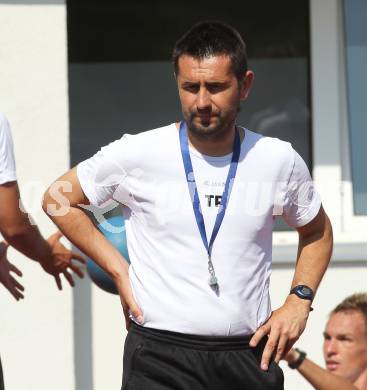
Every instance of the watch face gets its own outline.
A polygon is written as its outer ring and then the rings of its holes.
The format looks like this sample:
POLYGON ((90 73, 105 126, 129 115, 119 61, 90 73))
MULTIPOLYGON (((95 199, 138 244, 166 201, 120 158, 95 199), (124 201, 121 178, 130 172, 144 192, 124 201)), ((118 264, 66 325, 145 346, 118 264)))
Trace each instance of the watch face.
POLYGON ((290 293, 292 294, 296 294, 299 298, 304 299, 310 300, 312 301, 314 297, 314 294, 311 288, 306 285, 297 285, 292 289, 290 293))
POLYGON ((296 291, 298 294, 296 295, 300 295, 306 298, 311 298, 313 297, 313 293, 311 289, 307 286, 303 285, 299 286, 297 286, 296 291))
POLYGON ((301 293, 305 295, 309 295, 313 293, 312 292, 310 288, 306 286, 302 286, 301 291, 301 293))

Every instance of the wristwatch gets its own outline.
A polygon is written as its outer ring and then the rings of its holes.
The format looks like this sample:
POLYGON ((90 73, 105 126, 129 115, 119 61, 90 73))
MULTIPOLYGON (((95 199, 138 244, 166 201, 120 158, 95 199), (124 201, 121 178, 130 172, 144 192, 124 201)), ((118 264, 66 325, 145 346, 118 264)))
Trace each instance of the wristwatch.
POLYGON ((290 294, 294 294, 298 296, 298 297, 302 299, 307 300, 313 301, 314 295, 314 294, 311 288, 306 285, 298 285, 291 289, 290 294))
POLYGON ((302 364, 306 357, 306 352, 302 351, 297 348, 294 349, 299 353, 299 357, 294 361, 292 363, 288 363, 288 366, 292 369, 296 369, 302 364))
MULTIPOLYGON (((314 297, 314 293, 312 289, 306 285, 298 285, 291 289, 290 294, 294 294, 297 295, 300 299, 309 300, 312 302, 314 297)), ((310 307, 310 311, 313 311, 313 309, 314 308, 310 307)))

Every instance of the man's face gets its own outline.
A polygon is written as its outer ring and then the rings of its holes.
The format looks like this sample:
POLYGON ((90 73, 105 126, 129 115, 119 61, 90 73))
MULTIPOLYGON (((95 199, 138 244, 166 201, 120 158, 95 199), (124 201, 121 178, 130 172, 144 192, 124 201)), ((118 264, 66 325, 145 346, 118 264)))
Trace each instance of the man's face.
POLYGON ((326 326, 324 334, 324 344, 323 349, 325 362, 328 370, 353 382, 360 376, 363 371, 367 370, 367 327, 363 315, 359 312, 353 310, 332 314, 326 326))
POLYGON ((248 95, 254 74, 250 71, 244 72, 244 77, 242 81, 238 81, 231 69, 231 61, 229 57, 224 55, 220 56, 214 56, 200 60, 187 55, 179 57, 177 81, 184 119, 187 123, 190 130, 199 137, 203 138, 212 139, 220 138, 225 133, 230 130, 234 123, 240 107, 240 101, 245 99, 248 95))

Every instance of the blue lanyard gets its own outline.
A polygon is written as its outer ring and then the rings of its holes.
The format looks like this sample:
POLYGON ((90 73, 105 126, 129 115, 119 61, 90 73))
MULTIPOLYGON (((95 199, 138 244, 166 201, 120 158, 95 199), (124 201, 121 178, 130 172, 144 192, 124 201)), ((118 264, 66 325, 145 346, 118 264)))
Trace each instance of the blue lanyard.
POLYGON ((182 157, 187 181, 188 185, 194 213, 201 237, 208 254, 209 285, 218 296, 219 294, 219 286, 218 281, 215 275, 214 267, 211 258, 213 245, 218 233, 224 217, 230 196, 231 192, 229 187, 233 185, 233 181, 236 175, 241 147, 239 134, 236 127, 235 135, 232 158, 220 204, 214 226, 209 243, 208 243, 203 216, 201 211, 200 201, 197 188, 193 169, 189 149, 187 127, 186 122, 181 122, 180 127, 180 144, 182 157))

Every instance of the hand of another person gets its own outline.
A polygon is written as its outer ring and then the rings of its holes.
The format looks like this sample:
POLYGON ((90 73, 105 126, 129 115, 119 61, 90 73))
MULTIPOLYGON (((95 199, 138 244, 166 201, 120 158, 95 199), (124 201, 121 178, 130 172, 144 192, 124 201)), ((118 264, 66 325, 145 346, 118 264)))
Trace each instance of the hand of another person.
POLYGON ((20 277, 22 276, 22 272, 18 268, 8 261, 7 256, 8 244, 4 241, 0 243, 0 283, 4 285, 4 286, 9 292, 17 301, 24 298, 23 292, 24 288, 10 273, 13 272, 20 277))
POLYGON ((82 268, 78 265, 74 264, 72 260, 74 259, 83 264, 86 262, 84 258, 81 254, 72 251, 68 249, 60 242, 60 238, 64 235, 58 231, 50 236, 47 240, 50 247, 50 253, 48 257, 40 261, 42 268, 49 274, 54 276, 58 289, 62 291, 62 284, 60 276, 62 273, 70 285, 74 288, 75 284, 72 275, 69 271, 70 270, 77 274, 81 278, 85 277, 82 268))
POLYGON ((132 289, 129 277, 129 265, 126 261, 122 261, 122 272, 117 276, 113 278, 114 281, 119 293, 125 319, 126 330, 129 330, 132 321, 131 316, 136 319, 139 324, 143 324, 144 320, 143 313, 139 307, 133 295, 132 289))
POLYGON ((255 333, 250 341, 250 346, 255 347, 264 336, 269 336, 263 352, 261 362, 261 369, 267 370, 273 356, 276 363, 286 354, 304 331, 310 309, 310 301, 303 301, 296 297, 289 295, 283 306, 273 312, 271 316, 266 323, 261 326, 255 333))

